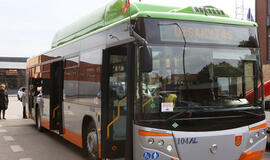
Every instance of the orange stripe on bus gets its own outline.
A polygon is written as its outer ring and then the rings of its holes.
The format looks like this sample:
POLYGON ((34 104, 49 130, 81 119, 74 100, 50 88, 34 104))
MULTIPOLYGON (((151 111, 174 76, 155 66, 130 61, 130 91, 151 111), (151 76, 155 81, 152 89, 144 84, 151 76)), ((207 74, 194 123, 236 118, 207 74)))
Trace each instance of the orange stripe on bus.
MULTIPOLYGON (((82 148, 82 136, 78 134, 64 128, 63 129, 63 137, 67 140, 76 145, 82 148)), ((45 119, 41 119, 41 123, 42 127, 46 128, 46 129, 50 130, 50 126, 49 128, 50 124, 49 121, 45 119)))
POLYGON ((253 152, 250 150, 246 152, 240 156, 239 160, 262 160, 264 156, 265 151, 264 150, 253 152))
POLYGON ((41 126, 49 130, 50 128, 50 124, 48 120, 42 118, 41 121, 41 126))
POLYGON ((84 147, 82 145, 82 136, 78 134, 64 128, 63 131, 64 134, 63 135, 64 138, 74 144, 80 147, 80 148, 84 147))
POLYGON ((255 130, 262 129, 267 127, 267 123, 265 123, 261 125, 255 127, 249 128, 250 131, 255 130))
POLYGON ((172 136, 172 134, 163 133, 159 133, 147 131, 139 130, 139 135, 144 136, 154 136, 152 137, 159 136, 172 136))
POLYGON ((99 144, 98 147, 98 154, 100 160, 101 158, 101 144, 99 144))

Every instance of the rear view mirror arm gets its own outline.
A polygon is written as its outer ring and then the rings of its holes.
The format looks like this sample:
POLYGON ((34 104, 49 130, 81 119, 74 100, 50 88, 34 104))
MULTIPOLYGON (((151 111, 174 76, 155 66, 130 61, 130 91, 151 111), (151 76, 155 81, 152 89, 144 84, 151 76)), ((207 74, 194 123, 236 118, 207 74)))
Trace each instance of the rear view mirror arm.
POLYGON ((133 26, 129 26, 130 37, 131 36, 133 37, 138 41, 143 45, 146 46, 148 46, 148 42, 137 33, 136 33, 132 27, 133 26))

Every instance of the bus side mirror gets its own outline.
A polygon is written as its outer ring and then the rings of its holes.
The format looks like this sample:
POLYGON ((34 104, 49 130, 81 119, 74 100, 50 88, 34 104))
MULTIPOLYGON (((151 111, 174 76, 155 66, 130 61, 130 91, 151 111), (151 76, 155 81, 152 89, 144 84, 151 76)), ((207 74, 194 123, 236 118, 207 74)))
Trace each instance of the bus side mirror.
POLYGON ((140 49, 140 72, 148 73, 152 71, 152 61, 153 63, 152 54, 152 49, 147 45, 146 45, 141 48, 140 49))

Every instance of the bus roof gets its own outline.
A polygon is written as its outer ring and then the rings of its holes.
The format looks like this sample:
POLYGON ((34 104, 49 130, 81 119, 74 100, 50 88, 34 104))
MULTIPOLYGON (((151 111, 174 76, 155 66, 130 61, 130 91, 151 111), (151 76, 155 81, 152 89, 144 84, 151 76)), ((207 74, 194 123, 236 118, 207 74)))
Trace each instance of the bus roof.
POLYGON ((174 6, 165 6, 157 5, 142 3, 131 3, 130 7, 124 15, 122 12, 122 0, 112 0, 104 6, 94 11, 88 15, 71 24, 60 30, 55 34, 51 47, 54 48, 78 38, 87 34, 90 34, 95 31, 100 30, 100 31, 106 29, 111 26, 119 24, 124 23, 130 20, 129 17, 133 19, 139 17, 143 17, 160 18, 169 19, 186 20, 206 22, 218 23, 238 25, 253 26, 257 26, 257 24, 253 22, 233 19, 231 18, 221 10, 216 8, 212 6, 196 7, 192 7, 182 8, 174 6))

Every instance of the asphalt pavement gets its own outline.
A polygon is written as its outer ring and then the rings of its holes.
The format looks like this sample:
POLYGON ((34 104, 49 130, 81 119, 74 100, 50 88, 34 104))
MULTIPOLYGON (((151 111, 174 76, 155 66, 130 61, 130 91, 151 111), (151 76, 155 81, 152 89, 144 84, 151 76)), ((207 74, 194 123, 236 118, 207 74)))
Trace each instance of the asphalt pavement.
POLYGON ((16 96, 10 96, 9 99, 10 101, 6 116, 6 120, 0 120, 0 160, 85 160, 88 158, 83 151, 78 147, 72 144, 60 137, 55 134, 48 131, 40 132, 35 128, 35 124, 33 120, 29 119, 22 119, 22 106, 21 102, 17 100, 16 96))
POLYGON ((270 160, 270 153, 268 152, 266 152, 263 160, 270 160))
MULTIPOLYGON (((29 119, 22 119, 22 105, 20 101, 18 101, 16 95, 9 96, 10 101, 6 116, 7 120, 0 120, 0 160, 87 160, 85 153, 79 148, 53 133, 47 131, 41 132, 36 130, 34 121, 29 119)), ((270 153, 266 152, 263 160, 270 160, 270 153)))

